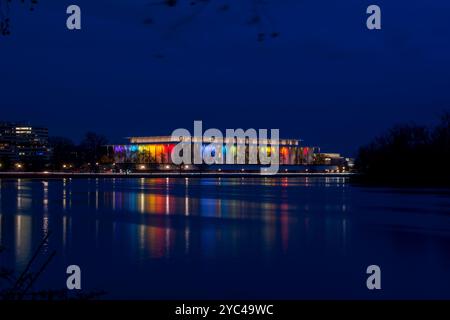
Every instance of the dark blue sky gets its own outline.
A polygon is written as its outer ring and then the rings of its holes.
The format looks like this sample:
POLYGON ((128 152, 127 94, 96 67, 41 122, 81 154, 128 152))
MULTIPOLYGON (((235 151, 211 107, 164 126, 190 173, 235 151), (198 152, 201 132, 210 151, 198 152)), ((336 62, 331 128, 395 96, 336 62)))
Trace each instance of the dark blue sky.
POLYGON ((267 0, 260 25, 248 25, 252 15, 252 0, 212 0, 192 6, 181 0, 182 6, 171 8, 150 4, 153 0, 83 0, 59 1, 41 0, 34 13, 19 4, 12 7, 12 36, 0 38, 0 120, 24 120, 48 126, 52 135, 62 135, 78 140, 87 129, 107 135, 113 141, 122 141, 122 137, 132 135, 164 135, 179 127, 192 128, 194 120, 204 120, 204 127, 231 128, 280 128, 282 137, 303 138, 306 144, 322 146, 324 151, 352 154, 358 146, 397 122, 411 121, 428 124, 434 122, 441 111, 450 108, 450 2, 446 0, 347 1, 267 0), (382 31, 368 31, 365 26, 365 10, 369 4, 379 4, 382 9, 382 31), (74 32, 65 28, 67 4, 79 4, 82 9, 82 30, 74 32), (256 41, 258 32, 280 32, 280 37, 260 43, 256 41), (217 9, 224 4, 229 4, 229 11, 223 12, 217 9), (150 18, 152 23, 143 23, 150 18))

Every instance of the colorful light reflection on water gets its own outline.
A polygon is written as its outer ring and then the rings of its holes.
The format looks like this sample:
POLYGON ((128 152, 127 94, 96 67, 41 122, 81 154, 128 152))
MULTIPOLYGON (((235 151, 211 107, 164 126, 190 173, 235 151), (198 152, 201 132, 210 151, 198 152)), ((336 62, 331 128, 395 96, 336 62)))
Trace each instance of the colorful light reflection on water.
MULTIPOLYGON (((97 179, 1 180, 0 243, 9 249, 1 257, 6 264, 18 270, 23 269, 41 238, 51 230, 52 236, 45 250, 57 249, 57 259, 45 275, 42 286, 56 287, 65 282, 64 266, 74 263, 86 268, 87 287, 106 289, 112 297, 131 298, 149 298, 242 297, 263 298, 336 297, 344 282, 355 281, 365 264, 374 259, 400 272, 405 263, 419 261, 423 270, 433 270, 434 276, 443 275, 442 267, 450 264, 450 259, 442 233, 450 235, 450 223, 445 216, 449 199, 445 192, 414 194, 351 187, 345 178, 175 178, 97 179), (220 290, 213 286, 214 282, 221 284, 220 290), (242 287, 242 282, 248 282, 249 286, 242 287)), ((365 294, 360 286, 347 286, 343 296, 358 297, 365 294)), ((410 294, 397 286, 392 295, 410 294)), ((401 282, 403 277, 393 272, 391 276, 401 282)), ((450 292, 437 290, 446 297, 450 292)))

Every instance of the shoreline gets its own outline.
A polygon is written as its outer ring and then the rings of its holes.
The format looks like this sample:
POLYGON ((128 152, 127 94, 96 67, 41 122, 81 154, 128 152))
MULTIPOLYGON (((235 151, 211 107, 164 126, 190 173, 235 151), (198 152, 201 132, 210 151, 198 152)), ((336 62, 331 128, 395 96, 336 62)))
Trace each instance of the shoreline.
POLYGON ((0 179, 7 178, 23 178, 34 179, 57 178, 170 178, 168 177, 183 178, 226 177, 256 177, 260 178, 283 177, 349 177, 355 175, 355 173, 309 173, 283 172, 272 175, 262 174, 258 172, 239 172, 235 173, 223 172, 174 172, 130 173, 80 173, 58 172, 0 172, 0 179))
POLYGON ((429 188, 450 189, 450 181, 444 177, 437 177, 431 176, 427 177, 421 176, 394 176, 390 177, 382 176, 369 176, 362 174, 356 174, 350 177, 350 181, 353 185, 363 187, 381 187, 404 188, 429 188))

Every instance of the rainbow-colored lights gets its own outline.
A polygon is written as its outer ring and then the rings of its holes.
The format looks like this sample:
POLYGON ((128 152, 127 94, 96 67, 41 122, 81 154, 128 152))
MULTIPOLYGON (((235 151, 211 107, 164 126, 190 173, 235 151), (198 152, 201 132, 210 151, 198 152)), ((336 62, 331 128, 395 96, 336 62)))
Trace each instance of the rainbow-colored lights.
MULTIPOLYGON (((176 144, 168 138, 167 143, 138 143, 123 145, 116 145, 110 146, 109 152, 113 156, 116 163, 143 164, 172 164, 171 154, 176 144)), ((288 165, 307 164, 311 162, 313 158, 313 148, 307 147, 302 147, 297 144, 293 144, 289 142, 289 144, 279 146, 279 161, 281 165, 288 165)), ((249 158, 249 150, 251 146, 247 144, 238 147, 235 145, 231 146, 223 145, 220 154, 217 154, 216 145, 210 143, 201 145, 201 152, 203 156, 210 155, 219 159, 223 159, 223 164, 228 157, 237 161, 238 148, 245 148, 244 152, 240 154, 245 154, 244 164, 249 164, 253 163, 249 158)), ((264 154, 269 158, 277 149, 273 146, 259 146, 259 154, 264 154)), ((158 137, 158 141, 164 141, 162 137, 158 137)), ((136 141, 136 138, 130 138, 130 141, 136 141)), ((194 155, 193 149, 191 154, 194 155)))
POLYGON ((114 156, 116 163, 146 163, 167 164, 171 164, 171 154, 175 144, 147 144, 137 145, 117 145, 113 146, 114 156))

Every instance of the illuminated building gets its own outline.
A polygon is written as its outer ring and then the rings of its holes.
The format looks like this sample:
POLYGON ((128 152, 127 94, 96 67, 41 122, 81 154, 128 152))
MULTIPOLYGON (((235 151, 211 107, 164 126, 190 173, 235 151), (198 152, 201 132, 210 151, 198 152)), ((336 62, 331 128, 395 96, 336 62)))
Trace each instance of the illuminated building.
MULTIPOLYGON (((183 137, 178 138, 170 136, 157 136, 153 137, 128 137, 129 143, 125 144, 107 146, 109 155, 114 158, 115 164, 120 167, 128 166, 131 169, 142 170, 146 170, 154 168, 165 169, 174 169, 171 157, 172 151, 176 145, 186 139, 193 149, 195 143, 201 144, 201 152, 214 155, 216 146, 212 143, 220 143, 222 146, 222 156, 225 160, 227 154, 232 152, 236 166, 241 164, 251 166, 249 159, 249 153, 250 145, 257 145, 257 148, 264 148, 269 157, 274 148, 271 144, 270 139, 263 140, 259 140, 247 138, 230 138, 218 139, 201 137, 194 137, 187 139, 183 137), (243 163, 237 163, 237 153, 238 143, 245 148, 245 158, 243 163), (234 139, 232 142, 228 139, 234 139), (227 147, 228 144, 231 148, 227 147)), ((301 146, 300 140, 292 139, 279 139, 279 163, 286 166, 297 165, 307 165, 313 163, 315 147, 301 146)), ((221 164, 222 167, 232 166, 230 164, 221 164)), ((190 153, 193 157, 194 150, 190 153)), ((195 165, 190 167, 194 169, 195 165)), ((193 158, 191 163, 194 163, 193 158)))
POLYGON ((4 122, 0 122, 0 158, 13 162, 19 162, 48 161, 50 158, 51 153, 48 144, 48 128, 37 127, 27 124, 4 122))

